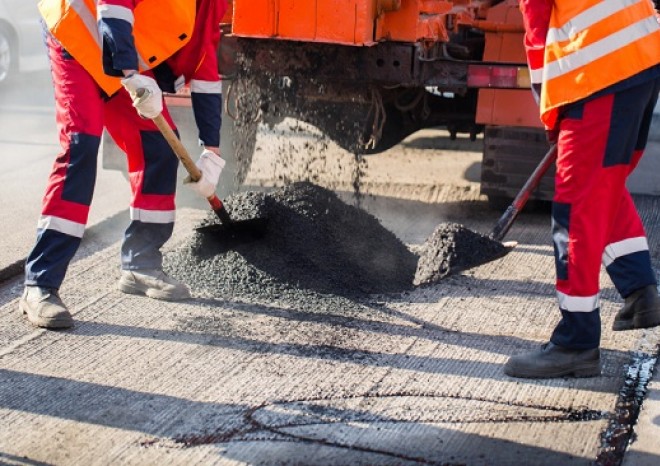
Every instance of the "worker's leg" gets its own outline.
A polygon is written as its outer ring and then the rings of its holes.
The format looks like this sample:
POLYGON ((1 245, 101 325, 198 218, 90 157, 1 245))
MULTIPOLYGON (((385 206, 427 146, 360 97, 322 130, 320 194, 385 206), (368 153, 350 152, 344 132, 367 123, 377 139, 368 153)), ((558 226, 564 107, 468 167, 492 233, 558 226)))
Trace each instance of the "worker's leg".
MULTIPOLYGON (((644 228, 630 195, 627 189, 621 199, 617 213, 617 217, 612 226, 608 243, 603 256, 603 262, 619 293, 625 298, 636 290, 648 285, 656 285, 655 275, 652 270, 649 251, 644 228)), ((652 116, 660 86, 656 83, 648 83, 625 92, 624 95, 629 97, 631 104, 639 105, 639 110, 631 108, 629 113, 621 113, 618 120, 639 128, 630 134, 635 138, 626 141, 620 140, 612 142, 627 146, 619 150, 631 158, 629 173, 633 171, 641 158, 647 142, 652 116)))
POLYGON ((626 106, 625 95, 609 94, 598 98, 568 107, 561 125, 559 153, 553 210, 553 238, 556 256, 557 292, 562 318, 552 335, 551 342, 564 348, 579 349, 597 348, 600 342, 599 289, 599 278, 602 255, 609 238, 612 227, 618 220, 620 203, 626 193, 625 182, 628 175, 632 151, 627 152, 616 142, 629 139, 630 127, 618 125, 617 117, 626 106))
MULTIPOLYGON (((625 304, 614 320, 613 330, 622 330, 649 327, 660 325, 660 298, 658 297, 656 276, 652 268, 645 231, 630 194, 626 191, 621 199, 616 219, 612 226, 609 239, 603 255, 603 262, 615 286, 625 300, 625 304)), ((660 79, 626 91, 625 95, 631 104, 632 111, 620 113, 616 119, 638 126, 637 132, 631 131, 632 139, 622 151, 627 154, 631 154, 630 173, 636 167, 646 146, 653 113, 660 89, 660 79)), ((617 141, 620 145, 626 141, 617 141)))
POLYGON ((630 170, 632 150, 627 155, 615 141, 629 139, 630 127, 616 124, 624 108, 631 106, 627 95, 609 94, 587 101, 582 101, 567 107, 562 117, 558 145, 558 154, 552 217, 552 226, 556 271, 556 286, 561 318, 551 337, 549 344, 543 346, 541 350, 511 358, 504 369, 507 374, 519 377, 558 377, 567 375, 590 376, 600 374, 600 359, 599 348, 601 331, 599 293, 599 276, 603 252, 611 236, 612 227, 618 219, 621 200, 626 194, 625 182, 630 170))
POLYGON ((87 220, 96 178, 98 150, 103 126, 103 102, 99 88, 91 77, 50 35, 47 40, 54 84, 57 123, 60 142, 62 149, 56 159, 51 172, 43 202, 36 243, 26 260, 26 284, 55 289, 60 287, 69 264, 79 246, 87 220))
MULTIPOLYGON (((126 231, 121 249, 122 279, 119 289, 162 299, 180 299, 190 297, 187 288, 162 273, 162 255, 161 248, 172 235, 175 217, 175 198, 178 164, 178 159, 164 137, 151 120, 141 118, 134 109, 129 96, 124 90, 120 90, 105 106, 106 127, 118 146, 127 153, 129 179, 132 193, 130 209, 130 224, 126 231), (139 271, 142 278, 136 278, 139 271)), ((164 108, 164 117, 172 124, 169 114, 164 108)))
POLYGON ((616 287, 624 297, 630 296, 633 292, 656 284, 644 229, 632 199, 625 185, 626 179, 638 163, 647 138, 652 113, 659 89, 656 83, 650 82, 589 101, 583 105, 584 112, 582 120, 571 118, 571 114, 580 110, 579 105, 570 108, 561 129, 565 133, 579 135, 569 138, 568 160, 558 160, 559 173, 554 204, 570 214, 555 216, 555 245, 559 253, 557 260, 557 287, 563 319, 552 336, 553 343, 570 348, 584 348, 597 347, 599 343, 600 324, 598 318, 598 279, 600 268, 596 266, 595 255, 600 254, 616 287), (591 160, 599 163, 593 167, 584 162, 583 171, 578 172, 582 148, 588 148, 591 160), (581 193, 580 183, 587 186, 581 193))
POLYGON ((73 318, 60 298, 58 290, 65 276, 68 266, 79 246, 86 225, 96 179, 98 149, 103 125, 103 103, 100 90, 92 78, 62 47, 52 36, 48 35, 46 39, 53 78, 56 109, 56 118, 62 151, 58 154, 49 177, 38 226, 36 243, 26 259, 25 276, 25 290, 19 302, 19 308, 33 325, 48 328, 65 328, 73 325, 73 318))
POLYGON ((106 127, 116 143, 127 155, 129 181, 132 194, 130 209, 131 222, 126 232, 121 252, 122 269, 150 269, 162 267, 162 255, 160 249, 171 236, 175 218, 175 195, 178 160, 173 152, 152 121, 140 117, 132 106, 130 98, 125 91, 121 90, 106 104, 106 127))

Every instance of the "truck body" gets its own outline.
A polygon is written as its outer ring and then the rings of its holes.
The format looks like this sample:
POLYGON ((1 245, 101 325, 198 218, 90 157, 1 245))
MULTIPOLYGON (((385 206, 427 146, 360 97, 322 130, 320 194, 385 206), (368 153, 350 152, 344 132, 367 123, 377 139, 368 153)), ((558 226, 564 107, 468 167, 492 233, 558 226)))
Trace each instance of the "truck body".
MULTIPOLYGON (((531 91, 523 44, 524 27, 516 0, 233 0, 222 22, 223 37, 219 51, 220 71, 223 76, 223 109, 222 150, 225 155, 232 151, 242 179, 250 163, 258 124, 277 122, 289 117, 312 124, 343 148, 356 154, 376 154, 393 146, 421 128, 445 127, 453 138, 462 133, 474 139, 483 134, 484 149, 481 176, 481 192, 497 203, 513 198, 548 148, 531 91)), ((168 97, 173 115, 182 135, 196 134, 193 117, 176 115, 190 103, 185 94, 168 97)), ((550 199, 552 195, 552 178, 547 176, 533 195, 536 199, 550 199)), ((115 165, 109 155, 117 151, 106 136, 103 145, 105 167, 115 165)))

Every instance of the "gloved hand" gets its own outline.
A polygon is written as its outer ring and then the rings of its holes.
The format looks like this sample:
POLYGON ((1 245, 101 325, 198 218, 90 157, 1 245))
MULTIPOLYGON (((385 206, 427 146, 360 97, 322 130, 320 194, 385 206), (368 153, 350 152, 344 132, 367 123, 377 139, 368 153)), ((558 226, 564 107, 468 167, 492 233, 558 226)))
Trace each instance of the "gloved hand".
POLYGON ((128 92, 133 102, 133 105, 141 116, 145 118, 152 119, 158 116, 163 110, 162 92, 155 80, 153 78, 136 73, 122 79, 121 83, 128 92))
POLYGON ((559 135, 559 127, 557 124, 555 127, 551 129, 547 128, 545 130, 546 138, 548 142, 552 145, 557 143, 559 135))
POLYGON ((202 174, 201 178, 195 183, 189 176, 184 179, 184 184, 196 193, 205 199, 207 199, 215 194, 216 189, 220 175, 226 163, 221 157, 210 150, 205 149, 195 164, 202 174))

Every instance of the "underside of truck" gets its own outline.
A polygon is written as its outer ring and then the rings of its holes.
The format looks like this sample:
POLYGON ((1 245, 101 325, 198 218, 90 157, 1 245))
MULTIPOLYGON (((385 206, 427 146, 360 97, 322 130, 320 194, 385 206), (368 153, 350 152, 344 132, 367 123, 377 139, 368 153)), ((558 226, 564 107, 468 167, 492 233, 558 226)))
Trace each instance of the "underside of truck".
MULTIPOLYGON (((326 2, 319 0, 301 6, 300 2, 245 2, 234 0, 231 23, 226 25, 220 52, 220 67, 226 84, 224 121, 233 125, 233 145, 244 166, 249 165, 258 123, 274 124, 288 117, 312 124, 343 148, 356 154, 376 154, 390 148, 420 129, 434 127, 446 128, 452 138, 467 134, 472 140, 482 136, 484 143, 481 190, 491 201, 497 203, 514 197, 548 147, 539 124, 538 110, 531 94, 524 53, 522 18, 515 0, 454 1, 412 0, 326 2)), ((552 183, 547 177, 532 197, 539 199, 551 199, 552 183)))
MULTIPOLYGON (((523 45, 523 23, 517 0, 308 0, 233 0, 221 26, 223 37, 218 52, 220 72, 223 78, 223 111, 222 150, 237 164, 236 182, 242 183, 249 170, 260 124, 273 127, 288 117, 311 124, 342 148, 357 155, 378 155, 424 127, 447 129, 450 138, 464 137, 483 142, 480 190, 497 209, 509 205, 548 149, 531 89, 523 45)), ((166 97, 184 143, 195 148, 197 132, 185 88, 183 93, 166 97)), ((102 147, 104 168, 125 169, 124 157, 105 134, 102 147)), ((532 195, 532 199, 549 200, 553 195, 552 169, 532 195)))
POLYGON ((474 137, 483 131, 483 126, 474 122, 478 90, 465 88, 467 64, 449 59, 422 61, 419 44, 384 43, 360 48, 329 44, 291 42, 275 40, 258 40, 230 37, 224 41, 223 48, 232 47, 231 53, 237 57, 232 70, 224 76, 231 84, 227 98, 252 116, 256 110, 264 116, 273 118, 294 117, 313 124, 347 150, 359 153, 378 153, 391 147, 413 132, 426 127, 445 126, 453 133, 468 133, 474 137), (246 108, 248 100, 251 105, 258 105, 257 109, 246 108), (248 99, 246 92, 259 97, 248 99))

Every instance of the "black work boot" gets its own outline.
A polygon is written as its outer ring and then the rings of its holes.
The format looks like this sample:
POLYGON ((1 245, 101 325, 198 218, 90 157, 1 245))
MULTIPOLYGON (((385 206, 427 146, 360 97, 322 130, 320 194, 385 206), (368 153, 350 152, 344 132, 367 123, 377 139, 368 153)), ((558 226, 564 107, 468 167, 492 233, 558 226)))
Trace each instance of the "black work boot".
POLYGON ((614 331, 618 331, 654 327, 660 325, 660 299, 656 285, 649 285, 634 292, 626 298, 624 305, 615 317, 612 328, 614 331))
POLYGON ((585 377, 599 376, 601 372, 600 363, 600 352, 598 348, 585 350, 569 349, 561 347, 550 342, 541 346, 539 350, 511 357, 504 367, 505 374, 512 377, 527 378, 554 378, 566 376, 585 377))

